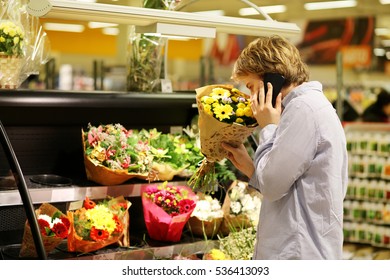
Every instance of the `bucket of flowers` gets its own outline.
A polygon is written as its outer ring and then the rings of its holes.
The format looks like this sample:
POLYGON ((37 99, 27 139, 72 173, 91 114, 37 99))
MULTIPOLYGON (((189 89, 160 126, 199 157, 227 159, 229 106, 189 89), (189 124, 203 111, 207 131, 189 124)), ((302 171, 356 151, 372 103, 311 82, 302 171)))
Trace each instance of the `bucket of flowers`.
POLYGON ((201 193, 197 193, 198 199, 196 206, 187 224, 187 226, 192 234, 204 237, 207 241, 207 238, 212 238, 216 236, 219 230, 224 214, 220 203, 218 199, 214 198, 210 195, 201 193))
POLYGON ((197 200, 196 194, 188 186, 173 186, 166 181, 160 184, 155 184, 145 185, 141 187, 142 203, 143 207, 144 219, 148 234, 154 240, 169 242, 178 242, 181 238, 183 229, 195 208, 197 200))
POLYGON ((261 205, 261 201, 262 197, 260 193, 254 189, 248 187, 248 183, 242 181, 236 180, 230 186, 225 197, 222 207, 224 214, 224 218, 221 224, 220 231, 220 236, 226 236, 233 232, 253 226, 255 227, 258 225, 261 205))
POLYGON ((130 243, 129 234, 129 214, 128 210, 132 204, 122 196, 119 197, 107 199, 97 203, 87 197, 83 202, 83 207, 74 211, 68 211, 68 215, 70 223, 70 232, 68 238, 68 251, 86 253, 98 250, 112 244, 116 243, 122 247, 129 247, 130 243))
POLYGON ((4 20, 0 22, 0 88, 14 89, 18 87, 19 83, 20 73, 23 65, 24 47, 24 32, 23 27, 10 20, 4 20))
MULTIPOLYGON (((45 251, 48 254, 54 250, 64 239, 68 237, 69 230, 70 226, 70 222, 66 215, 64 214, 58 209, 52 205, 47 203, 44 203, 35 211, 45 251)), ((24 229, 23 237, 20 251, 19 256, 23 258, 26 257, 37 257, 36 249, 35 246, 30 226, 28 221, 26 221, 24 229)))
POLYGON ((256 120, 253 115, 251 110, 249 96, 235 88, 228 85, 211 85, 196 89, 196 98, 199 114, 198 124, 200 136, 201 151, 205 158, 200 165, 198 169, 190 179, 188 183, 192 188, 206 193, 215 190, 215 185, 217 185, 215 173, 215 162, 225 159, 227 155, 227 151, 222 148, 221 143, 226 142, 233 146, 237 146, 243 143, 258 125, 256 120))

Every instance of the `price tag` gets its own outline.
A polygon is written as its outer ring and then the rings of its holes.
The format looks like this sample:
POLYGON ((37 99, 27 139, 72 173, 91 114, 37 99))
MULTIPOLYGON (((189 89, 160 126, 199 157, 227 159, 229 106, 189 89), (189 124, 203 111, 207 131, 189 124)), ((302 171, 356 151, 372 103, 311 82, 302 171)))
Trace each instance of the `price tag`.
POLYGON ((161 79, 161 91, 165 93, 171 93, 173 92, 172 88, 172 84, 170 80, 168 79, 161 79))

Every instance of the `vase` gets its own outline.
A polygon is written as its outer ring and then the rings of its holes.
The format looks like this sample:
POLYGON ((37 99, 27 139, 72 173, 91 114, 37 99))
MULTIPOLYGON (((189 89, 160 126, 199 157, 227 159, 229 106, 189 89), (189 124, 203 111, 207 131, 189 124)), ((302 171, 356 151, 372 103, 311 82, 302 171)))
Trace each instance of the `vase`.
POLYGON ((22 58, 18 56, 10 55, 0 54, 0 89, 15 89, 19 87, 20 83, 20 75, 23 64, 21 63, 23 62, 22 58))
POLYGON ((135 27, 133 26, 130 31, 128 49, 128 56, 127 87, 128 91, 139 92, 151 92, 159 90, 161 68, 164 57, 164 46, 165 48, 167 38, 156 36, 147 35, 135 32, 135 27))

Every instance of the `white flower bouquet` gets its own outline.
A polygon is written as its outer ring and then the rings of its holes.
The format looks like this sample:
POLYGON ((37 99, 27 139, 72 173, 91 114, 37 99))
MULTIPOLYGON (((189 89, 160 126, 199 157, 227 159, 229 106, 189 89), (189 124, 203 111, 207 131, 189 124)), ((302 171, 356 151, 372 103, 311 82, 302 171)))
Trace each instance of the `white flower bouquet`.
POLYGON ((231 232, 238 231, 245 228, 253 226, 256 227, 258 223, 261 205, 261 194, 255 190, 248 187, 248 183, 246 182, 235 180, 229 188, 225 197, 222 207, 224 214, 224 218, 221 225, 220 229, 220 233, 226 236, 231 232))
POLYGON ((218 199, 212 197, 212 196, 199 193, 197 195, 199 199, 193 212, 187 224, 187 227, 193 235, 205 237, 205 239, 209 238, 213 238, 219 231, 220 226, 223 219, 224 214, 222 210, 222 207, 218 199))

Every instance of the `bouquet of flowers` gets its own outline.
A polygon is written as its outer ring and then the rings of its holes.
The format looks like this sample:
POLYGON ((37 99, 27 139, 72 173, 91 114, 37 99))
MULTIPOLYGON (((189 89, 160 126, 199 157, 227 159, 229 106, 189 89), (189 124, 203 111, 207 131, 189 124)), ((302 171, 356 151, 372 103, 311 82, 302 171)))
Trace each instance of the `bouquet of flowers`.
POLYGON ((28 77, 32 74, 38 74, 41 66, 48 61, 48 48, 49 44, 48 39, 39 22, 39 18, 33 16, 28 13, 26 7, 29 1, 15 0, 10 0, 6 1, 0 1, 0 88, 15 89, 28 77))
POLYGON ((128 210, 132 204, 122 196, 96 203, 88 198, 88 197, 84 200, 83 207, 73 212, 68 210, 68 215, 70 222, 70 232, 68 238, 68 250, 71 252, 80 252, 85 253, 92 252, 117 242, 119 246, 127 247, 130 245, 129 236, 129 214, 128 210))
POLYGON ((187 225, 190 230, 194 235, 203 236, 205 237, 205 239, 214 237, 218 233, 224 214, 219 200, 211 196, 206 194, 198 193, 198 201, 194 210, 192 213, 187 225))
MULTIPOLYGON (((70 222, 66 215, 52 205, 47 203, 44 203, 35 211, 45 251, 48 254, 56 248, 62 241, 64 239, 68 237, 69 230, 70 226, 70 222)), ((19 252, 20 257, 37 257, 36 249, 32 235, 31 229, 28 221, 26 221, 24 231, 22 243, 20 253, 19 252)))
POLYGON ((120 184, 134 177, 141 178, 147 178, 150 172, 153 158, 149 152, 150 148, 149 144, 141 139, 136 131, 126 129, 120 124, 115 124, 101 125, 96 127, 89 124, 87 132, 82 131, 84 152, 84 162, 88 179, 103 185, 113 185, 120 184))
POLYGON ((249 188, 246 182, 235 180, 229 188, 226 195, 222 208, 224 214, 224 218, 221 225, 220 229, 220 233, 225 236, 231 232, 238 231, 245 228, 253 226, 256 227, 258 223, 261 205, 261 195, 256 190, 249 188))
POLYGON ((256 227, 249 227, 238 231, 232 232, 227 236, 223 238, 219 238, 219 250, 223 252, 224 254, 228 256, 228 259, 237 260, 251 260, 253 256, 256 240, 256 227))
POLYGON ((150 181, 167 181, 172 180, 175 175, 186 175, 182 172, 201 158, 200 150, 193 144, 194 140, 185 134, 180 134, 174 135, 160 133, 157 129, 128 130, 120 124, 116 124, 100 125, 96 127, 89 124, 86 132, 82 131, 84 154, 84 162, 88 179, 103 185, 113 185, 120 184, 132 178, 146 179, 150 181))
POLYGON ((0 22, 0 53, 3 53, 4 55, 17 56, 23 56, 23 48, 24 32, 21 26, 17 25, 13 22, 8 20, 9 21, 4 21, 0 22))
POLYGON ((146 185, 141 188, 144 218, 147 230, 150 237, 155 240, 163 241, 176 242, 180 240, 184 226, 187 222, 196 206, 197 198, 194 192, 188 186, 177 186, 169 185, 167 181, 166 181, 158 185, 146 185))
POLYGON ((201 187, 204 193, 215 190, 216 179, 214 166, 215 162, 221 161, 227 156, 227 152, 222 148, 221 143, 226 142, 233 146, 237 146, 243 143, 246 139, 253 131, 257 127, 257 123, 251 111, 249 97, 235 88, 229 86, 217 85, 213 85, 196 89, 196 98, 199 114, 198 124, 200 133, 201 151, 205 158, 194 175, 189 180, 188 184, 194 188, 201 187))
POLYGON ((162 133, 154 129, 147 130, 143 129, 139 132, 140 136, 140 139, 149 145, 149 153, 152 158, 152 170, 148 179, 152 181, 167 181, 172 180, 174 176, 181 174, 184 169, 188 167, 189 163, 187 162, 189 151, 182 145, 186 140, 182 134, 175 135, 162 133))

